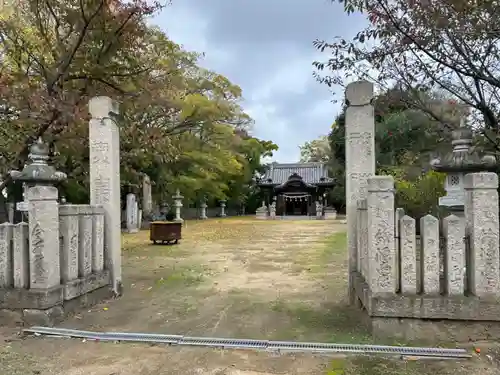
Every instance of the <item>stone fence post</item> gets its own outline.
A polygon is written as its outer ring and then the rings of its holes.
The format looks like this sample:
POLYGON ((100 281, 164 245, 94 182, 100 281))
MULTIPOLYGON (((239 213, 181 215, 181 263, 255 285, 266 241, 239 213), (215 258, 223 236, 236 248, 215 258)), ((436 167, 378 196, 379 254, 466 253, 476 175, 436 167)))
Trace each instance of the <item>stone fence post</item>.
POLYGON ((357 81, 348 85, 345 93, 347 104, 345 124, 346 160, 346 217, 348 226, 347 235, 349 260, 348 267, 348 290, 350 304, 354 303, 353 276, 357 269, 357 248, 356 229, 357 203, 359 199, 366 198, 366 189, 367 179, 375 174, 375 153, 374 130, 374 108, 371 103, 374 92, 373 84, 366 81, 357 81))
POLYGON ((497 190, 498 186, 498 177, 497 173, 485 172, 467 174, 464 179, 465 197, 465 210, 466 232, 469 237, 469 264, 468 281, 471 292, 478 297, 499 297, 500 262, 499 255, 499 199, 497 190))
POLYGON ((368 217, 368 257, 369 261, 368 268, 368 284, 374 296, 382 294, 394 294, 397 290, 397 271, 395 240, 395 220, 394 197, 394 181, 392 176, 375 176, 368 179, 367 215, 368 217))

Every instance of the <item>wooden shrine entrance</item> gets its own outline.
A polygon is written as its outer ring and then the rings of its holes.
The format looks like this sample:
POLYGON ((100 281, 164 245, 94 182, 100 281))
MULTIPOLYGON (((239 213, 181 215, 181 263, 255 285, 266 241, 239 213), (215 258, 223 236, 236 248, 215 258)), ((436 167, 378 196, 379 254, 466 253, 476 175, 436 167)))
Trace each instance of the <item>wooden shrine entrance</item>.
POLYGON ((306 194, 290 194, 283 194, 278 196, 278 200, 279 199, 283 201, 283 209, 282 215, 290 216, 294 215, 298 215, 303 216, 309 215, 309 209, 311 205, 311 195, 306 193, 306 194))

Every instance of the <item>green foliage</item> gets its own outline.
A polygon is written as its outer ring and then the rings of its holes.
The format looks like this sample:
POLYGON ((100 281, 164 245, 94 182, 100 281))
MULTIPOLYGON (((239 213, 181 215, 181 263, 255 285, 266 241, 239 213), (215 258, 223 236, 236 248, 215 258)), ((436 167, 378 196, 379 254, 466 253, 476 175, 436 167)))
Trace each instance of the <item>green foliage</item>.
POLYGON ((300 146, 300 162, 327 162, 329 159, 331 154, 330 149, 329 141, 327 136, 322 136, 317 139, 305 143, 304 145, 300 146))
POLYGON ((257 139, 250 134, 252 120, 241 108, 242 89, 223 76, 198 65, 201 54, 184 50, 157 27, 149 25, 148 18, 161 8, 160 3, 141 0, 132 2, 117 0, 110 6, 108 0, 70 1, 48 1, 41 2, 22 1, 16 9, 7 6, 0 9, 0 35, 2 59, 0 74, 0 172, 3 176, 0 188, 9 182, 8 170, 22 167, 31 141, 42 135, 51 145, 53 162, 56 168, 67 173, 69 178, 62 188, 68 200, 74 203, 88 202, 89 165, 87 100, 96 95, 110 96, 120 103, 120 158, 122 193, 132 190, 138 192, 143 173, 147 173, 153 182, 153 194, 158 201, 168 201, 176 189, 181 189, 187 204, 208 196, 215 200, 226 199, 235 204, 243 204, 255 193, 251 185, 253 175, 262 170, 261 157, 270 156, 277 147, 274 143, 257 139))
MULTIPOLYGON (((444 184, 442 175, 432 172, 424 172, 430 169, 431 158, 436 152, 441 153, 449 152, 451 148, 451 136, 450 131, 442 128, 438 122, 424 112, 410 109, 401 100, 406 94, 399 89, 395 88, 377 96, 374 101, 376 122, 375 128, 376 170, 377 175, 389 174, 394 176, 398 192, 396 196, 397 207, 405 208, 407 213, 415 217, 419 217, 431 212, 436 213, 438 197, 444 195, 444 184)), ((345 107, 335 120, 328 137, 330 155, 327 159, 331 177, 335 178, 337 182, 327 198, 341 212, 345 207, 345 107)))
POLYGON ((375 83, 379 87, 387 91, 396 82, 402 89, 397 101, 405 104, 407 109, 416 109, 439 121, 444 128, 456 127, 464 117, 485 135, 492 151, 500 153, 500 125, 499 121, 500 99, 496 92, 500 89, 498 34, 492 30, 498 29, 497 17, 498 5, 497 0, 468 1, 462 0, 429 2, 425 1, 391 0, 331 0, 343 4, 345 12, 350 15, 360 12, 368 19, 349 37, 335 37, 330 41, 316 40, 313 45, 320 51, 328 54, 327 58, 313 63, 318 70, 316 78, 329 86, 343 86, 350 81, 365 79, 375 83), (448 106, 443 106, 443 99, 450 99, 448 106))
POLYGON ((439 217, 440 211, 438 204, 439 197, 445 196, 444 186, 446 175, 432 170, 412 180, 405 179, 404 172, 400 170, 387 170, 388 174, 394 175, 396 192, 395 200, 396 207, 400 207, 405 209, 405 214, 417 219, 429 214, 439 217))

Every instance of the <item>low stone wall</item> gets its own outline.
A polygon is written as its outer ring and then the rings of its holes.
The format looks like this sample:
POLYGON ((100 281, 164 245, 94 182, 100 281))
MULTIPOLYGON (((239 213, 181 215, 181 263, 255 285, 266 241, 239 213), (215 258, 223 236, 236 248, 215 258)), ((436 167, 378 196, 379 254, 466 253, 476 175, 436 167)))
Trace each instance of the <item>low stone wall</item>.
POLYGON ((77 309, 95 303, 97 299, 107 298, 112 295, 110 286, 111 282, 110 273, 105 264, 104 243, 104 210, 101 206, 79 205, 59 205, 59 249, 53 249, 55 255, 49 269, 45 269, 44 263, 37 252, 38 240, 36 223, 32 229, 24 222, 16 224, 4 223, 0 225, 0 288, 0 323, 7 324, 7 319, 17 323, 51 325, 62 319, 66 313, 73 312, 77 309), (58 273, 60 284, 43 286, 48 274, 58 273), (29 236, 30 229, 32 237, 30 245, 29 236))
MULTIPOLYGON (((357 302, 364 308, 372 319, 373 329, 381 334, 385 329, 390 336, 391 319, 395 322, 407 321, 406 336, 417 335, 410 327, 422 325, 416 321, 454 321, 442 327, 456 326, 462 320, 464 328, 472 322, 499 322, 494 327, 500 327, 500 268, 499 249, 498 180, 496 175, 491 173, 475 173, 466 176, 468 200, 465 205, 465 217, 449 216, 441 220, 428 214, 417 221, 406 215, 402 209, 394 209, 394 194, 392 177, 378 176, 368 179, 368 198, 358 200, 356 220, 356 269, 350 275, 352 288, 357 302)), ((478 334, 474 339, 485 339, 478 334)), ((493 331, 500 333, 500 328, 493 331)))

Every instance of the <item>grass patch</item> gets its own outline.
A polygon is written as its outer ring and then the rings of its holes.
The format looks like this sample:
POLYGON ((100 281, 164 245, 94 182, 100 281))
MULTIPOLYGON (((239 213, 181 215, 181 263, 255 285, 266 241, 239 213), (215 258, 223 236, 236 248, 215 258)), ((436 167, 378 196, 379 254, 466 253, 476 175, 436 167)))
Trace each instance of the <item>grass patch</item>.
POLYGON ((326 238, 323 244, 322 250, 319 254, 318 260, 323 264, 326 265, 333 260, 336 260, 340 258, 343 260, 346 253, 347 245, 347 232, 338 232, 334 233, 326 238))
POLYGON ((156 285, 166 287, 191 286, 197 285, 205 281, 207 276, 212 272, 208 267, 202 266, 174 266, 170 269, 166 269, 167 275, 163 276, 156 280, 156 285))
POLYGON ((344 304, 325 304, 313 307, 309 304, 300 302, 286 302, 280 299, 278 299, 270 303, 270 310, 283 316, 289 318, 291 325, 288 330, 291 335, 298 338, 309 337, 314 341, 322 340, 328 342, 365 344, 373 342, 371 337, 360 322, 358 316, 360 312, 344 304))
POLYGON ((356 357, 349 358, 341 358, 332 360, 326 374, 329 375, 413 375, 422 374, 422 366, 414 362, 407 362, 400 360, 390 360, 382 358, 356 357))
POLYGON ((295 261, 295 271, 304 271, 315 274, 322 273, 326 273, 326 269, 331 265, 334 264, 339 267, 344 267, 346 260, 347 236, 346 232, 336 232, 324 238, 314 250, 300 255, 295 261))

